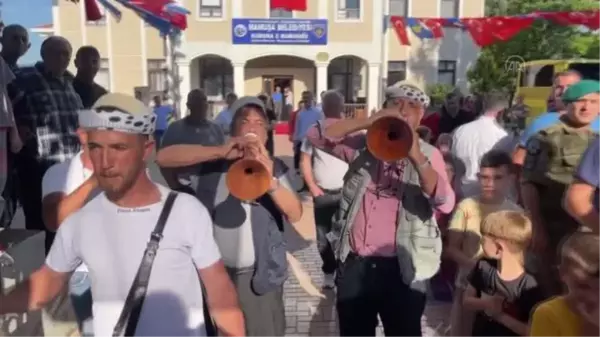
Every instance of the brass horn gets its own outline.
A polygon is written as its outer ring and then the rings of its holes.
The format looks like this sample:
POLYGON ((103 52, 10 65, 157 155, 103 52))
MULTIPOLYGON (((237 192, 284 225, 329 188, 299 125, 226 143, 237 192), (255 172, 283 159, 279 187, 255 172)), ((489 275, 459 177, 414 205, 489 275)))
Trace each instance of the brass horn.
POLYGON ((382 161, 391 162, 399 160, 407 157, 414 141, 413 132, 410 126, 403 120, 398 117, 390 116, 388 117, 383 117, 375 121, 367 130, 367 147, 373 156, 382 161))
MULTIPOLYGON (((244 156, 231 165, 226 175, 226 184, 231 195, 243 201, 249 201, 256 200, 267 192, 271 183, 271 177, 268 168, 258 160, 251 157, 249 151, 245 151, 244 156)), ((256 136, 253 134, 248 134, 245 136, 256 136)))

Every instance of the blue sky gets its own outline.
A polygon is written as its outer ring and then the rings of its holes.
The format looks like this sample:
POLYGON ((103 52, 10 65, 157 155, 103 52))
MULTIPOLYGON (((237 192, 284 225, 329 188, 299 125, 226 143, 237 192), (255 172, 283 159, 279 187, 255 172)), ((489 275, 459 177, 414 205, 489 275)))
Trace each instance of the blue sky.
MULTIPOLYGON (((28 29, 41 25, 52 23, 52 0, 0 0, 3 4, 1 10, 2 19, 6 25, 17 23, 22 25, 28 29)), ((39 51, 42 40, 39 35, 30 32, 31 47, 26 55, 21 59, 19 63, 24 65, 33 63, 40 59, 39 51)))

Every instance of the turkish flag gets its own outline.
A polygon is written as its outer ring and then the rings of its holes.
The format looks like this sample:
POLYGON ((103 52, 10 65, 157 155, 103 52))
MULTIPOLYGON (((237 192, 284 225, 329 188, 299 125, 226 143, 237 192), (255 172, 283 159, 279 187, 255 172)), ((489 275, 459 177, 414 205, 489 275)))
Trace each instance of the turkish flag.
POLYGON ((270 0, 270 9, 283 9, 289 11, 306 11, 307 9, 307 0, 270 0))
POLYGON ((524 29, 528 29, 533 23, 535 19, 532 17, 516 17, 498 16, 488 18, 487 23, 491 33, 497 40, 504 41, 510 40, 512 38, 524 29))
POLYGON ((186 15, 177 13, 169 13, 165 12, 165 6, 168 4, 174 2, 171 0, 132 0, 131 4, 135 5, 155 15, 163 18, 167 20, 174 26, 181 30, 185 30, 187 27, 187 20, 186 15))
POLYGON ((421 19, 421 21, 431 32, 433 37, 436 38, 440 38, 444 37, 443 26, 445 19, 437 18, 429 18, 427 19, 421 19))
POLYGON ((104 17, 103 16, 99 8, 98 4, 96 0, 85 0, 84 5, 85 9, 86 19, 88 21, 96 21, 100 20, 104 17))
POLYGON ((490 28, 486 18, 466 18, 461 21, 468 32, 469 32, 474 42, 480 47, 484 47, 492 44, 496 41, 489 29, 490 28))
POLYGON ((398 16, 391 16, 390 19, 392 26, 398 37, 398 38, 403 45, 410 45, 410 43, 407 32, 406 27, 404 20, 404 17, 398 16))
POLYGON ((547 12, 539 13, 540 16, 544 18, 552 21, 558 24, 567 26, 570 25, 583 25, 592 30, 596 30, 600 28, 600 11, 596 10, 592 10, 590 11, 583 11, 561 12, 547 12))

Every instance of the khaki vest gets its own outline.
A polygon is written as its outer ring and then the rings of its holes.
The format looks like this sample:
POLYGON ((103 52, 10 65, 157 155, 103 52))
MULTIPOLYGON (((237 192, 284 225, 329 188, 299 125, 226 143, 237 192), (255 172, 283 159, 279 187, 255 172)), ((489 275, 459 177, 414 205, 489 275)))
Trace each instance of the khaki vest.
MULTIPOLYGON (((536 184, 541 195, 540 204, 543 213, 552 214, 551 218, 557 214, 562 215, 563 211, 562 204, 563 193, 572 181, 582 155, 598 134, 589 129, 578 130, 569 127, 562 122, 542 130, 530 139, 527 144, 527 156, 523 166, 525 179, 536 184)), ((554 218, 558 221, 562 221, 562 218, 554 218)))
MULTIPOLYGON (((396 248, 402 279, 406 284, 416 287, 422 286, 424 281, 436 274, 439 268, 442 249, 441 235, 429 200, 422 192, 417 171, 409 161, 406 158, 407 164, 401 179, 406 185, 401 194, 401 206, 397 213, 396 248)), ((370 172, 376 167, 378 160, 366 149, 360 151, 350 166, 344 178, 340 207, 333 219, 332 229, 328 236, 338 259, 343 262, 351 250, 349 239, 354 222, 368 185, 372 179, 370 172)), ((420 140, 420 146, 423 153, 430 159, 434 147, 420 140)))

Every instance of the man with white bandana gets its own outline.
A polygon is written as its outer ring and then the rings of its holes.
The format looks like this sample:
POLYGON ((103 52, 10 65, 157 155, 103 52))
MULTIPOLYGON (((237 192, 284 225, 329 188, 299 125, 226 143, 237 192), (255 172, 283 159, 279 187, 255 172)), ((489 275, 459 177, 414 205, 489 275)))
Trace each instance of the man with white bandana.
POLYGON ((389 88, 386 94, 386 109, 379 111, 367 119, 347 119, 327 122, 324 132, 320 133, 314 128, 308 131, 307 139, 315 148, 323 150, 349 163, 349 168, 344 180, 339 208, 332 222, 332 229, 328 237, 334 249, 338 263, 336 274, 337 299, 336 305, 341 336, 374 336, 379 316, 387 336, 421 336, 421 318, 426 304, 426 283, 439 269, 442 242, 434 211, 446 214, 452 212, 455 196, 448 179, 443 158, 438 149, 420 139, 415 131, 430 101, 429 97, 418 88, 408 85, 389 88), (406 158, 392 162, 384 162, 376 158, 365 146, 365 134, 359 131, 367 129, 377 120, 393 117, 405 120, 412 130, 414 140, 406 158))
POLYGON ((244 335, 244 323, 235 290, 220 259, 220 254, 213 237, 212 222, 206 208, 193 196, 177 192, 161 235, 155 234, 155 227, 167 200, 173 200, 169 189, 153 182, 146 173, 146 163, 155 148, 152 139, 156 118, 147 106, 132 97, 121 94, 107 94, 99 99, 90 110, 79 114, 79 126, 85 130, 87 148, 100 193, 79 210, 64 220, 60 225, 45 264, 26 281, 6 295, 0 295, 0 314, 24 312, 41 309, 57 295, 68 280, 71 273, 82 263, 88 267, 92 285, 94 325, 95 336, 112 335, 143 257, 147 257, 145 250, 150 236, 158 245, 139 317, 134 328, 135 335, 206 336, 204 317, 202 284, 207 295, 207 302, 216 325, 222 335, 244 335))

